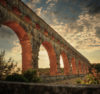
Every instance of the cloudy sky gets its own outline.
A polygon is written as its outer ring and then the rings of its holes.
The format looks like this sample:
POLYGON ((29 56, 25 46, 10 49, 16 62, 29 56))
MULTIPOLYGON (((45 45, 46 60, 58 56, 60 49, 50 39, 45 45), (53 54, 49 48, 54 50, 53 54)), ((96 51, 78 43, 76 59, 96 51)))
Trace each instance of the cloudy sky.
MULTIPOLYGON (((91 63, 100 63, 100 0, 21 0, 28 6, 39 16, 46 22, 54 29, 67 41, 74 47, 82 54, 87 58, 88 58, 91 63)), ((21 47, 19 43, 19 41, 17 37, 12 30, 4 26, 1 26, 0 31, 0 49, 5 49, 7 53, 7 57, 10 56, 15 57, 13 58, 19 62, 21 62, 21 47)), ((49 62, 46 50, 41 46, 41 50, 39 54, 40 54, 39 58, 41 59, 38 61, 43 63, 39 63, 39 66, 49 66, 49 62)))

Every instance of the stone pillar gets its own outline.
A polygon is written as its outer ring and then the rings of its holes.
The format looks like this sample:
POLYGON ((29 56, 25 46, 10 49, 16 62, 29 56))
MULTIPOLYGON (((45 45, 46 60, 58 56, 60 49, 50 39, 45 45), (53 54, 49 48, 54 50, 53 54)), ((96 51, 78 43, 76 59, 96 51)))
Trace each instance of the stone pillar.
POLYGON ((73 56, 72 58, 72 62, 71 60, 72 68, 72 74, 76 74, 75 75, 77 74, 77 70, 75 58, 73 56))
POLYGON ((89 73, 89 69, 87 64, 86 69, 86 73, 89 73))
POLYGON ((71 60, 72 62, 72 57, 69 52, 68 54, 67 52, 67 56, 69 64, 69 74, 72 75, 72 65, 71 60))
POLYGON ((32 63, 32 51, 29 40, 22 40, 24 41, 20 41, 20 42, 22 46, 22 71, 27 71, 25 70, 32 69, 33 68, 32 63))
POLYGON ((39 41, 37 41, 34 39, 32 39, 32 59, 33 69, 38 70, 38 58, 40 45, 39 41))
POLYGON ((82 65, 80 61, 80 59, 78 63, 80 64, 78 64, 79 74, 82 74, 82 65))
POLYGON ((79 74, 79 61, 78 57, 75 57, 75 61, 76 69, 76 74, 80 75, 79 74))
POLYGON ((86 74, 86 67, 84 63, 83 66, 83 74, 86 74))
POLYGON ((57 64, 57 75, 59 75, 61 73, 60 68, 60 54, 56 52, 57 64))

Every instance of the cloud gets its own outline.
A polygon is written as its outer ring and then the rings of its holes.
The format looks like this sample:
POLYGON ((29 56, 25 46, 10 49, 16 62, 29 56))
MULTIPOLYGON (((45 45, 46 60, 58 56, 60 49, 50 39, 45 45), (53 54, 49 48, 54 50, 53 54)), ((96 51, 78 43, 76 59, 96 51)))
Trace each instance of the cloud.
POLYGON ((47 0, 46 3, 47 4, 53 0, 47 0))
POLYGON ((30 8, 33 10, 37 8, 36 5, 42 2, 40 1, 42 0, 31 0, 27 1, 26 2, 24 1, 28 6, 30 8))
POLYGON ((40 8, 36 8, 35 11, 38 16, 41 16, 42 8, 41 6, 40 8))
POLYGON ((73 46, 78 50, 81 49, 96 50, 100 49, 100 39, 98 38, 99 36, 99 30, 100 28, 97 28, 95 27, 97 26, 99 27, 100 23, 97 17, 96 16, 92 16, 88 14, 84 13, 86 14, 80 14, 78 18, 75 22, 68 24, 67 22, 66 24, 62 22, 60 24, 57 19, 56 17, 53 22, 55 23, 51 24, 51 25, 61 36, 73 46))
POLYGON ((21 46, 19 42, 20 41, 16 39, 16 41, 13 41, 13 45, 12 43, 13 47, 8 50, 6 50, 6 58, 5 56, 6 59, 10 58, 10 57, 14 59, 15 62, 17 62, 19 67, 21 67, 22 63, 22 50, 21 46))
POLYGON ((98 0, 91 0, 91 2, 87 5, 88 11, 90 14, 96 14, 100 13, 100 1, 98 0))
POLYGON ((100 37, 100 27, 96 27, 95 30, 96 28, 96 35, 99 39, 100 37))
POLYGON ((57 3, 59 1, 57 0, 46 0, 45 4, 46 3, 47 4, 52 2, 57 3))

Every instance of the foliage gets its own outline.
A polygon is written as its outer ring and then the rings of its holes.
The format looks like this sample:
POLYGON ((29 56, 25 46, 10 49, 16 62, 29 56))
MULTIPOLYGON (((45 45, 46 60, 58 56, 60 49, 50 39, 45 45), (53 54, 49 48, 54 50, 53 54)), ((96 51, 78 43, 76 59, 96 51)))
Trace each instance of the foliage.
POLYGON ((77 79, 76 82, 78 84, 80 84, 82 80, 81 79, 77 79))
POLYGON ((5 80, 8 81, 22 82, 41 82, 40 78, 37 76, 37 74, 36 70, 33 70, 31 69, 26 71, 22 74, 17 74, 15 73, 11 75, 8 75, 5 80))
POLYGON ((9 58, 7 62, 5 59, 5 51, 1 51, 0 56, 0 80, 12 81, 27 82, 40 82, 40 79, 37 75, 37 71, 35 70, 31 70, 33 69, 24 72, 23 74, 19 74, 17 73, 21 70, 18 68, 17 69, 17 64, 13 62, 15 61, 11 58, 9 58))
POLYGON ((11 58, 9 58, 7 62, 5 59, 5 51, 1 51, 0 56, 0 80, 2 80, 7 76, 11 74, 16 72, 17 74, 20 70, 21 69, 17 68, 17 64, 13 62, 15 61, 11 58))
POLYGON ((5 81, 9 81, 20 82, 28 82, 28 81, 23 75, 19 74, 11 74, 13 75, 8 75, 5 80, 5 81))
POLYGON ((40 82, 41 81, 39 77, 37 75, 37 71, 35 70, 30 69, 30 70, 25 71, 23 74, 23 75, 27 80, 28 78, 28 82, 40 82))
POLYGON ((91 69, 91 73, 85 76, 86 77, 82 80, 83 79, 79 79, 75 82, 78 84, 100 84, 100 77, 96 70, 93 68, 91 69))
POLYGON ((100 72, 100 63, 94 63, 96 64, 92 64, 92 68, 94 68, 98 71, 96 72, 100 72))

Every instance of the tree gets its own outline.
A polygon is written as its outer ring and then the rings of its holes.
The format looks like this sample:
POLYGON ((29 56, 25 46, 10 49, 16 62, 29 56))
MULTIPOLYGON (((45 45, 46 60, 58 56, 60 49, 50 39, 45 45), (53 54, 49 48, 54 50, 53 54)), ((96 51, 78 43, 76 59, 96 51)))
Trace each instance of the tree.
POLYGON ((18 68, 17 67, 17 62, 16 64, 12 58, 9 58, 6 62, 5 57, 5 51, 1 51, 0 54, 0 80, 4 80, 6 77, 7 76, 13 73, 17 73, 21 70, 18 68))

